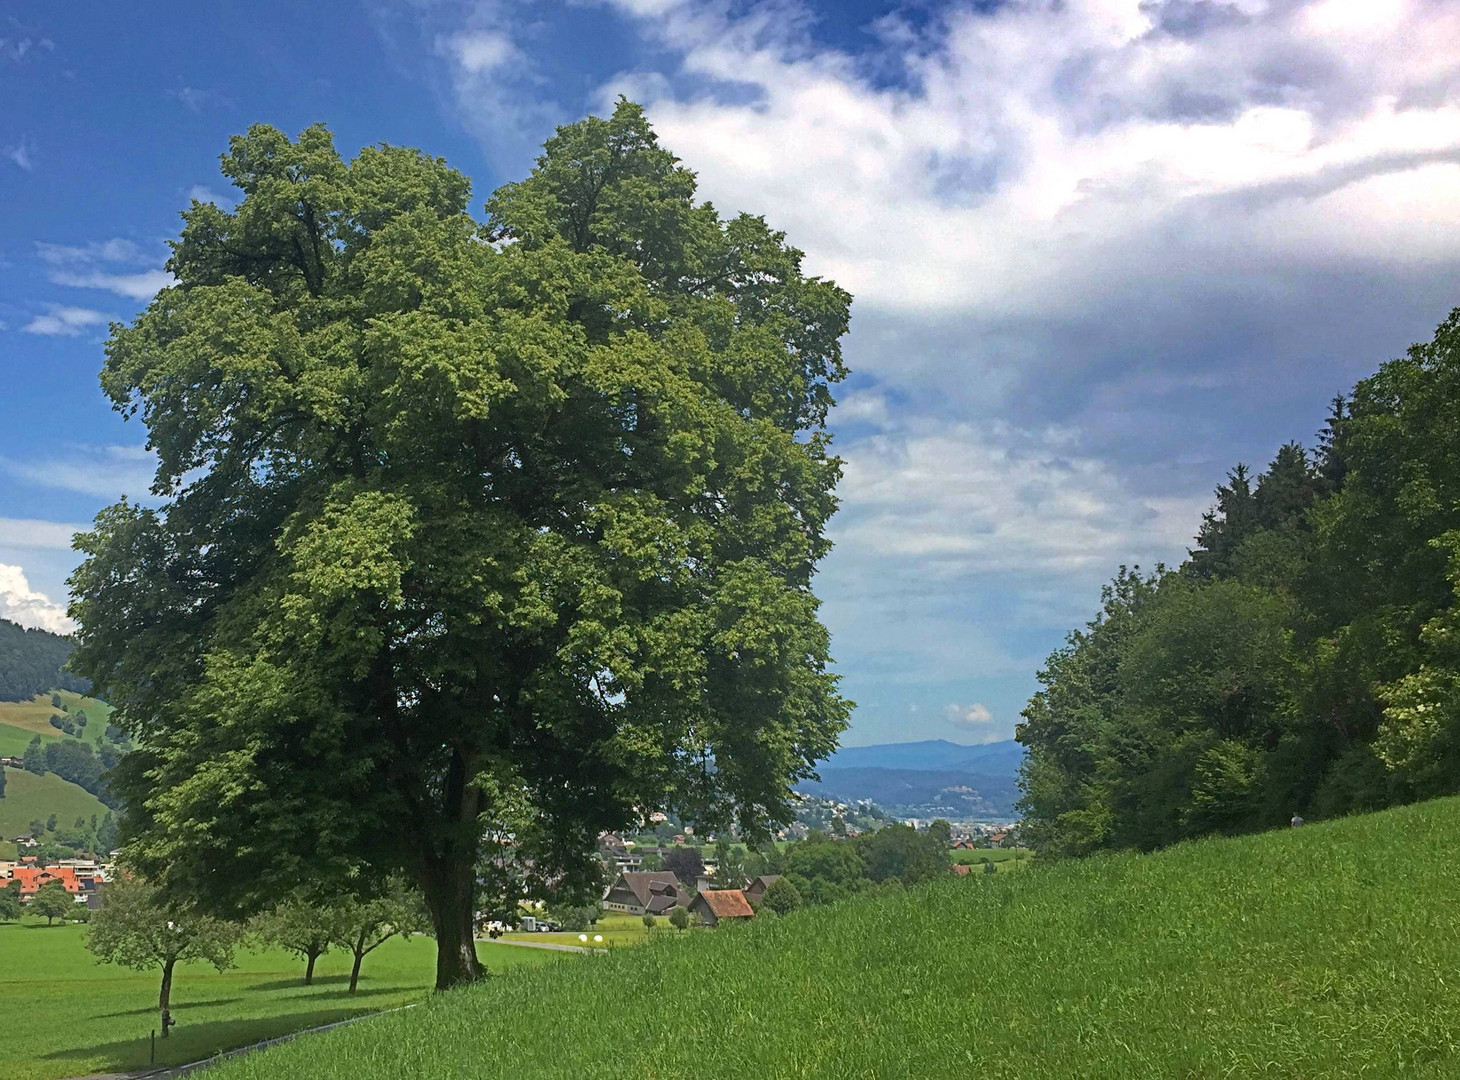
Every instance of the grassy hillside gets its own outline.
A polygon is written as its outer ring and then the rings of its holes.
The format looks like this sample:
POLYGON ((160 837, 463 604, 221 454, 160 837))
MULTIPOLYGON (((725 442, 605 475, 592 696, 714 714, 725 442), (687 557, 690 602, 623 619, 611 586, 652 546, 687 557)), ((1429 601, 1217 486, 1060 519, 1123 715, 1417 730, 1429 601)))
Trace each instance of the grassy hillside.
POLYGON ((736 928, 670 936, 585 963, 526 970, 439 998, 418 1009, 250 1056, 209 1073, 210 1080, 458 1078, 858 1078, 971 1077, 1028 1080, 1277 1077, 1452 1077, 1460 1073, 1460 996, 1452 986, 1460 966, 1459 800, 1451 799, 1311 827, 1231 840, 1200 841, 1149 856, 1110 856, 1007 874, 979 875, 736 928))
POLYGON ((5 840, 28 831, 29 823, 34 819, 46 820, 51 813, 56 814, 61 828, 71 827, 78 816, 89 820, 92 815, 102 818, 108 811, 101 801, 87 791, 52 774, 38 776, 20 769, 6 769, 7 783, 5 797, 0 799, 0 836, 5 840))
MULTIPOLYGON (((60 731, 49 724, 49 717, 60 712, 51 703, 51 691, 37 695, 31 700, 19 702, 0 702, 0 725, 26 732, 25 743, 37 733, 45 738, 64 737, 60 731)), ((70 712, 84 711, 88 720, 82 739, 94 745, 104 732, 112 710, 111 706, 99 700, 67 691, 58 691, 59 695, 70 712)), ((0 753, 11 753, 0 748, 0 753)))

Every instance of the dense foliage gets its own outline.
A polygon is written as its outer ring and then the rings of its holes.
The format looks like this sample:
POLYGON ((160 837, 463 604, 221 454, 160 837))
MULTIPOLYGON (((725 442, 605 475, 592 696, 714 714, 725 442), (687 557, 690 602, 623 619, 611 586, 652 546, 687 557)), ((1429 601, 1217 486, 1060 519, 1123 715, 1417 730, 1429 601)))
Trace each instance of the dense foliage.
POLYGON ((1337 402, 1314 451, 1290 443, 1257 478, 1239 465, 1220 488, 1185 565, 1145 575, 1124 569, 1104 592, 1102 612, 1050 658, 1017 736, 1029 750, 1021 780, 1027 835, 1044 854, 1079 854, 1108 847, 1149 849, 1187 836, 1275 827, 1295 814, 1314 819, 1460 791, 1460 313, 1458 308, 1429 341, 1386 365, 1337 402))
POLYGON ((832 903, 877 886, 907 886, 949 875, 950 859, 946 838, 931 832, 919 832, 906 824, 894 823, 845 841, 814 831, 804 840, 788 846, 784 852, 771 856, 773 864, 766 867, 766 872, 779 873, 795 888, 797 903, 818 904, 832 903))
POLYGON ((482 225, 468 216, 469 181, 439 160, 403 147, 371 146, 346 163, 322 126, 291 139, 264 125, 234 139, 222 167, 242 196, 233 210, 194 202, 168 267, 178 281, 109 341, 102 384, 120 411, 141 414, 158 457, 157 509, 122 502, 99 515, 73 583, 80 669, 102 688, 139 741, 112 783, 127 798, 135 862, 172 893, 232 914, 261 910, 292 889, 305 866, 320 882, 353 889, 403 871, 423 890, 432 912, 443 987, 479 975, 471 934, 474 912, 513 903, 518 869, 565 893, 597 888, 594 837, 632 821, 643 807, 679 806, 698 821, 730 816, 752 837, 791 817, 791 785, 831 751, 846 719, 811 587, 840 470, 824 428, 848 317, 848 294, 801 271, 801 255, 757 217, 721 218, 632 104, 557 132, 528 179, 497 191, 482 225), (485 838, 492 827, 513 838, 510 861, 485 838))
POLYGON ((40 629, 28 629, 0 617, 0 701, 24 701, 58 687, 80 693, 89 693, 89 684, 83 679, 63 669, 73 649, 72 639, 40 629))

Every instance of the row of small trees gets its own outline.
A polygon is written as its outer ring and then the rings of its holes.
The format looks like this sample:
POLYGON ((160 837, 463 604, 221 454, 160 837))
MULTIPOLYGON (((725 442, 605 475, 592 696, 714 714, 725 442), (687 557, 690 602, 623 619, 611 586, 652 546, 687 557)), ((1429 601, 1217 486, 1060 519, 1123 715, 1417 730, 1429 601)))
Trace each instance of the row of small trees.
MULTIPOLYGON (((158 1003, 164 1037, 172 1023, 169 1012, 174 973, 179 964, 201 960, 221 971, 233 967, 235 948, 251 940, 292 953, 305 962, 304 985, 312 985, 318 958, 335 948, 353 956, 348 992, 356 993, 364 958, 393 937, 427 932, 430 920, 416 893, 397 885, 381 896, 366 900, 343 896, 323 901, 289 900, 245 924, 218 919, 169 901, 156 887, 136 877, 122 877, 106 886, 100 908, 89 913, 86 946, 101 961, 142 971, 156 970, 161 978, 158 1003)), ((43 886, 23 909, 17 887, 0 890, 0 921, 18 919, 22 912, 46 918, 49 925, 80 913, 74 897, 58 881, 43 886)))

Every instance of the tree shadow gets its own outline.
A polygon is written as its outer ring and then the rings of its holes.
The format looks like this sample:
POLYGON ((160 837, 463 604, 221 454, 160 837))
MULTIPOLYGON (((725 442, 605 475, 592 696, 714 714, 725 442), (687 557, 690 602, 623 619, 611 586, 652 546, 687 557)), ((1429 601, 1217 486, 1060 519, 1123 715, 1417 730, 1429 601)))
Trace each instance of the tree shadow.
POLYGON ((316 975, 310 987, 305 987, 302 974, 297 977, 277 980, 255 984, 249 987, 250 990, 271 991, 294 989, 312 990, 317 987, 331 985, 347 985, 349 980, 348 974, 334 975, 316 975))
MULTIPOLYGON (((179 1065, 208 1058, 222 1052, 373 1012, 368 1006, 356 1009, 309 1010, 273 1017, 206 1022, 197 1024, 179 1023, 168 1039, 157 1039, 157 1066, 179 1065)), ((150 1031, 143 1031, 137 1038, 55 1051, 41 1056, 46 1060, 100 1060, 106 1070, 114 1071, 136 1069, 149 1065, 150 1031)))
MULTIPOLYGON (((197 1001, 174 1003, 170 1006, 170 1011, 175 1013, 183 1010, 203 1007, 228 1005, 238 1003, 244 999, 237 997, 231 997, 197 1001)), ((156 1005, 150 1005, 142 1008, 98 1015, 93 1019, 113 1018, 142 1015, 159 1012, 156 1005)))

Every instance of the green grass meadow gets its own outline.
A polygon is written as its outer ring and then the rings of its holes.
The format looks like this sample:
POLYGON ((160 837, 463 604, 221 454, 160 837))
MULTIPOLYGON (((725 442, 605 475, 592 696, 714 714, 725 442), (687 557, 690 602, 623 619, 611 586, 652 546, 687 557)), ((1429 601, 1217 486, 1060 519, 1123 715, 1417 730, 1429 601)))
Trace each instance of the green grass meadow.
POLYGON ((952 861, 956 864, 975 865, 986 859, 1002 869, 1011 869, 1032 861, 1034 854, 1031 850, 1023 848, 1014 849, 991 849, 957 850, 951 852, 952 861))
MULTIPOLYGON (((642 917, 620 914, 606 914, 587 931, 575 932, 532 933, 520 932, 506 934, 502 940, 570 945, 575 947, 606 948, 642 944, 649 935, 648 928, 643 924, 642 917), (579 933, 585 934, 588 940, 580 942, 579 933), (603 942, 597 942, 592 939, 596 936, 602 936, 603 942)), ((666 918, 660 917, 656 919, 656 926, 667 930, 669 925, 666 918)))
POLYGON ((6 796, 0 799, 0 834, 5 840, 28 831, 30 822, 35 819, 46 820, 51 813, 57 814, 59 829, 71 828, 78 817, 89 820, 93 814, 99 818, 107 814, 107 808, 98 798, 78 786, 49 773, 40 776, 18 769, 6 769, 6 796))
MULTIPOLYGON (((28 918, 19 923, 0 923, 0 1016, 5 1017, 6 1047, 0 1059, 0 1076, 7 1080, 42 1080, 146 1067, 150 1032, 157 1027, 160 972, 142 973, 99 963, 83 946, 84 926, 51 926, 28 918)), ((178 1023, 167 1040, 157 1039, 159 1064, 177 1064, 203 1059, 226 1049, 342 1019, 422 1001, 428 996, 435 976, 435 943, 425 938, 392 939, 366 958, 357 994, 347 994, 350 956, 334 952, 320 959, 313 987, 302 986, 303 963, 280 951, 240 950, 237 969, 221 973, 206 965, 181 966, 175 975, 172 1005, 178 1023)), ((478 952, 491 970, 510 974, 520 968, 582 959, 571 954, 483 943, 478 952)))
POLYGON ((1295 830, 1185 844, 1158 854, 1112 856, 945 881, 737 927, 651 938, 645 945, 571 963, 511 972, 511 977, 435 997, 424 1006, 231 1061, 208 1073, 209 1080, 401 1080, 712 1078, 1002 1078, 1006 1080, 1231 1080, 1235 1078, 1454 1078, 1460 1069, 1460 800, 1450 799, 1295 830))

